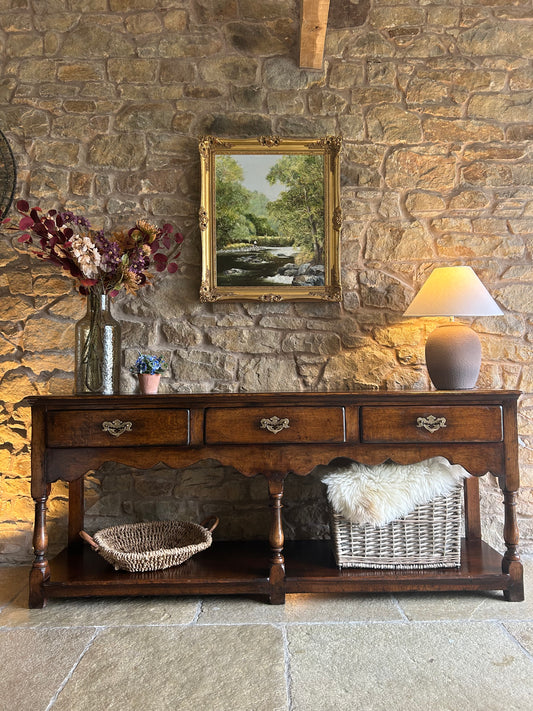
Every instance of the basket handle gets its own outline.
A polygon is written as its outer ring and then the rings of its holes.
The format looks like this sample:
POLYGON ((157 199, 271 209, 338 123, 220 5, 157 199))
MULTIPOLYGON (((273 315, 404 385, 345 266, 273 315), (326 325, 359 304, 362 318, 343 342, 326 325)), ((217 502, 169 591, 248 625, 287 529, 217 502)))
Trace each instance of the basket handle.
POLYGON ((98 544, 96 542, 88 533, 83 530, 82 529, 79 533, 80 537, 84 540, 97 552, 98 552, 99 548, 98 544))
POLYGON ((219 519, 216 515, 211 515, 206 518, 199 524, 211 532, 213 532, 218 525, 219 523, 219 519), (207 525, 210 523, 211 521, 211 525, 207 525))

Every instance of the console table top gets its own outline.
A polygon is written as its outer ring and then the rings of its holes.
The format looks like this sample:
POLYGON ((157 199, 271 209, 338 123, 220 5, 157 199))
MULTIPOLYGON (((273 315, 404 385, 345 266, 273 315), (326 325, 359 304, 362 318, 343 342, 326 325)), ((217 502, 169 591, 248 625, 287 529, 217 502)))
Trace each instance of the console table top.
POLYGON ((183 406, 193 403, 198 406, 207 405, 216 402, 217 406, 237 406, 241 404, 251 405, 255 402, 262 404, 306 404, 318 404, 322 402, 363 404, 386 401, 397 403, 416 401, 422 403, 426 401, 452 404, 500 402, 518 399, 522 393, 518 390, 473 390, 435 391, 393 390, 365 390, 338 392, 295 391, 271 392, 221 393, 160 393, 156 395, 125 394, 109 395, 92 394, 74 395, 33 395, 25 397, 24 402, 29 405, 35 405, 41 403, 65 407, 76 406, 81 402, 88 407, 100 407, 107 402, 116 406, 123 404, 129 406, 134 402, 140 406, 168 404, 183 406))

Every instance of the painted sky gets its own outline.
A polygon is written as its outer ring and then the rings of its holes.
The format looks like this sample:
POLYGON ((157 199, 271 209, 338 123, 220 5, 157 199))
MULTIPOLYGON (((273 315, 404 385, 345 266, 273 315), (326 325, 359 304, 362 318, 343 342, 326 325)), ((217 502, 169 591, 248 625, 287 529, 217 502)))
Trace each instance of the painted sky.
POLYGON ((266 177, 270 169, 282 156, 278 154, 258 155, 244 155, 232 154, 232 158, 242 167, 244 175, 244 184, 247 189, 261 192, 270 200, 275 200, 279 195, 285 186, 278 182, 273 185, 268 184, 266 177))

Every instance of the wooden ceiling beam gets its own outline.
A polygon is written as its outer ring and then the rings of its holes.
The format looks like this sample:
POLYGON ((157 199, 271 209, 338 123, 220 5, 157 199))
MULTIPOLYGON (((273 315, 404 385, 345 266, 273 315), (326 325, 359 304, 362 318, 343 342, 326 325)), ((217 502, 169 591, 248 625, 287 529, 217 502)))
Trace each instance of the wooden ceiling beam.
POLYGON ((327 25, 330 0, 302 0, 301 5, 300 38, 300 68, 322 69, 323 64, 324 47, 327 25))

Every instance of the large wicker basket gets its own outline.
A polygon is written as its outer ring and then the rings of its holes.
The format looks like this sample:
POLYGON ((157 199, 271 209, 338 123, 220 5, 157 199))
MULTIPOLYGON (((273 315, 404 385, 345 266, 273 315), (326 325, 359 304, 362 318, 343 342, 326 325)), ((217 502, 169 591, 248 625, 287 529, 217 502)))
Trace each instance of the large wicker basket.
POLYGON ((153 571, 179 565, 195 554, 209 547, 212 542, 212 532, 220 521, 213 515, 200 524, 182 521, 159 521, 128 524, 111 527, 100 530, 92 537, 83 531, 79 533, 105 560, 114 566, 116 570, 126 570, 132 572, 153 571))
POLYGON ((390 568, 402 569, 444 567, 455 567, 460 565, 461 541, 461 517, 462 485, 458 485, 450 495, 437 497, 428 503, 417 506, 413 512, 382 527, 374 527, 370 524, 360 525, 352 523, 338 514, 330 507, 330 528, 335 557, 338 567, 390 568))

